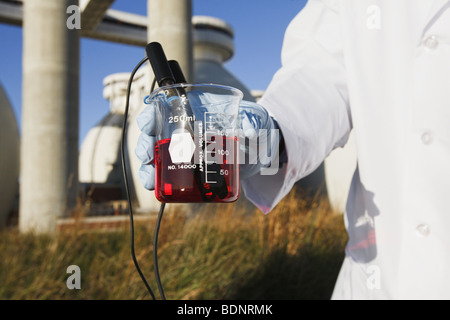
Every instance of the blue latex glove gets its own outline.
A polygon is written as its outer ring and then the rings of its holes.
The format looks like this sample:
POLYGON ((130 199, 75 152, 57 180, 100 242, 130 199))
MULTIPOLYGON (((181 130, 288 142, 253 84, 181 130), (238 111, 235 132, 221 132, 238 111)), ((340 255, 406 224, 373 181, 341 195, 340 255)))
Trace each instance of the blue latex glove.
MULTIPOLYGON (((272 130, 278 128, 276 123, 264 108, 256 103, 247 101, 242 101, 239 108, 240 129, 239 132, 240 148, 245 154, 245 164, 241 159, 240 172, 240 176, 242 180, 258 173, 264 168, 276 166, 278 169, 278 149, 281 138, 281 132, 272 130), (247 143, 250 141, 256 141, 257 138, 260 144, 266 144, 268 149, 275 152, 265 152, 262 158, 258 156, 258 151, 254 148, 257 144, 247 143)), ((155 184, 154 150, 156 142, 155 132, 156 124, 156 105, 150 102, 144 110, 137 116, 137 123, 141 133, 139 137, 135 151, 136 155, 141 162, 141 166, 139 170, 139 178, 144 187, 149 190, 154 190, 155 184)), ((201 94, 200 97, 189 98, 191 103, 195 103, 197 98, 203 102, 208 101, 208 94, 201 94)))

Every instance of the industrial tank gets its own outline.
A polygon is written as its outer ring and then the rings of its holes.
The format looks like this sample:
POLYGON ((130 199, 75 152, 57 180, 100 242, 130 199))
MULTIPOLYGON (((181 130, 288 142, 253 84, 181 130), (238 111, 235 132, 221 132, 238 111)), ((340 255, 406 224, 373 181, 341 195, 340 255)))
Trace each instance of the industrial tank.
MULTIPOLYGON (((83 142, 80 149, 79 162, 79 178, 82 194, 93 202, 116 200, 124 197, 124 189, 121 156, 120 157, 122 130, 124 117, 125 96, 130 73, 116 73, 106 77, 103 82, 104 86, 103 97, 109 101, 110 107, 109 111, 94 127, 90 129, 83 142)), ((136 96, 136 89, 131 96, 132 105, 137 105, 136 96)), ((134 80, 139 81, 140 76, 136 76, 134 80)))
POLYGON ((14 202, 18 192, 19 162, 19 157, 20 143, 19 132, 15 116, 8 98, 1 84, 0 85, 0 183, 0 228, 5 225, 7 217, 13 208, 14 202))
POLYGON ((194 78, 196 83, 214 83, 231 86, 240 89, 244 95, 243 100, 255 101, 255 98, 247 87, 237 78, 222 65, 234 55, 234 45, 233 40, 234 36, 234 32, 231 26, 224 21, 215 17, 203 16, 194 16, 192 21, 194 28, 193 40, 194 44, 193 48, 194 54, 194 78))

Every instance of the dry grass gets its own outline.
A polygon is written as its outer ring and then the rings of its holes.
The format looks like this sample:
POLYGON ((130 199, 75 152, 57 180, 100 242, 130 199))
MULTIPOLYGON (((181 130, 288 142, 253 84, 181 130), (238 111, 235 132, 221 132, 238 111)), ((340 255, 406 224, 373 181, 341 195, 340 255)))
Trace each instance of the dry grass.
MULTIPOLYGON (((332 212, 325 201, 304 202, 293 191, 267 217, 256 210, 250 212, 238 204, 220 205, 204 205, 195 216, 190 217, 167 205, 161 227, 158 245, 159 268, 167 299, 329 299, 343 256, 346 237, 342 216, 332 212)), ((113 231, 89 230, 79 227, 62 230, 54 237, 26 235, 20 234, 14 228, 0 232, 0 299, 149 299, 148 295, 131 259, 128 225, 113 231), (81 290, 70 290, 66 288, 67 270, 68 265, 78 265, 81 269, 81 290)), ((157 289, 153 273, 152 257, 153 221, 136 223, 136 253, 142 269, 155 293, 157 289)))

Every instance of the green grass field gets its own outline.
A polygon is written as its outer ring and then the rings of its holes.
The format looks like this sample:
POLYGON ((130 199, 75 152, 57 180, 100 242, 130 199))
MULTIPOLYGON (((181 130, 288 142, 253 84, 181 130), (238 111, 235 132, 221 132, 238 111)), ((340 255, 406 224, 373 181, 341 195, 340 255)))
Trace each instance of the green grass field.
MULTIPOLYGON (((167 299, 213 299, 329 299, 344 256, 344 248, 347 240, 342 215, 333 213, 323 200, 307 204, 293 195, 287 197, 267 216, 258 211, 246 212, 237 204, 204 205, 195 217, 190 217, 167 205, 160 231, 158 246, 159 270, 167 299)), ((109 299, 150 299, 131 259, 129 225, 113 229, 85 229, 80 224, 60 231, 53 237, 19 234, 15 227, 0 232, 0 299, 109 299), (65 284, 69 275, 65 272, 69 265, 78 265, 81 270, 81 290, 69 290, 65 284)), ((155 294, 159 298, 153 271, 152 248, 154 220, 136 222, 135 238, 137 259, 155 294)))

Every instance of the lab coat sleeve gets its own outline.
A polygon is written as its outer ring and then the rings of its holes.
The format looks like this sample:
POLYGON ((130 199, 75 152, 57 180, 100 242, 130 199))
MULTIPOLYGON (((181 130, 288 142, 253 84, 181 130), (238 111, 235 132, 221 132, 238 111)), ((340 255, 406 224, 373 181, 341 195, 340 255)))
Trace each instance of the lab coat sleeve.
POLYGON ((274 76, 264 95, 259 102, 277 122, 284 138, 288 160, 275 175, 256 175, 241 181, 241 184, 246 197, 265 213, 270 212, 276 205, 292 188, 297 181, 311 173, 318 167, 333 149, 345 145, 352 127, 348 98, 343 52, 342 38, 340 32, 339 1, 310 0, 304 8, 290 23, 285 34, 282 51, 282 67, 274 76))

